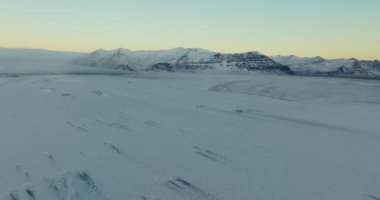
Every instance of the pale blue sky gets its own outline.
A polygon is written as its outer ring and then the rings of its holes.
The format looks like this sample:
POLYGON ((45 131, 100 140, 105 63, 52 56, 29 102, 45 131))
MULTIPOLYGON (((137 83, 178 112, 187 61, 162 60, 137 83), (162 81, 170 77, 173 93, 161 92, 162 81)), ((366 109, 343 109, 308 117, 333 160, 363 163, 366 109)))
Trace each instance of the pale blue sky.
POLYGON ((380 0, 374 0, 0 0, 0 46, 7 47, 21 47, 42 48, 58 50, 89 51, 99 48, 111 49, 121 47, 132 49, 166 49, 180 46, 187 47, 196 47, 225 52, 237 52, 257 50, 270 55, 281 54, 285 55, 294 54, 302 56, 312 56, 319 55, 330 58, 343 57, 356 57, 366 59, 380 59, 380 0))

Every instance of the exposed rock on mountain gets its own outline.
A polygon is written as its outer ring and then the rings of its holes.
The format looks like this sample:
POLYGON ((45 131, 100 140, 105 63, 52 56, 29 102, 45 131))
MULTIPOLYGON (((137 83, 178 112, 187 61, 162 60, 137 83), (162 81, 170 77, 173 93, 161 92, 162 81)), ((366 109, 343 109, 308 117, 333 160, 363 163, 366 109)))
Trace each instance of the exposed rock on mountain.
POLYGON ((252 52, 236 54, 227 54, 217 53, 201 49, 193 49, 177 48, 175 49, 156 51, 132 51, 125 49, 120 49, 108 51, 104 50, 98 50, 88 55, 76 59, 75 62, 79 64, 97 67, 102 67, 132 71, 168 71, 172 72, 177 71, 216 70, 223 71, 236 70, 257 71, 278 72, 290 74, 292 73, 289 67, 278 63, 266 56, 257 52, 252 52))
POLYGON ((374 61, 362 61, 354 58, 348 59, 326 59, 318 56, 310 58, 302 58, 295 56, 277 56, 269 57, 257 52, 252 52, 231 54, 219 53, 202 49, 188 48, 174 48, 176 49, 148 51, 133 51, 126 49, 118 49, 109 51, 101 49, 75 59, 75 63, 88 66, 139 72, 140 71, 166 71, 170 72, 183 71, 202 71, 206 70, 211 71, 258 71, 280 73, 293 75, 314 76, 349 77, 362 78, 380 78, 380 62, 376 60, 374 61))
POLYGON ((348 59, 334 59, 330 60, 319 57, 307 58, 302 58, 294 56, 273 56, 272 59, 284 65, 289 66, 294 73, 299 75, 320 76, 348 77, 369 78, 380 78, 380 62, 376 60, 374 61, 364 61, 358 60, 354 58, 348 59))

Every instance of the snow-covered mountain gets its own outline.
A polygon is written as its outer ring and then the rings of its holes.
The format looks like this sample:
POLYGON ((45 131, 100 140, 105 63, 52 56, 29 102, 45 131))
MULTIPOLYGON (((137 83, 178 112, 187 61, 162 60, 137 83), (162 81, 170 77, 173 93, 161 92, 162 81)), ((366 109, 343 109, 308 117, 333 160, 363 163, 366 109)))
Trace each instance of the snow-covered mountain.
POLYGON ((275 61, 285 65, 289 66, 294 73, 300 75, 323 76, 350 77, 373 78, 380 78, 380 63, 378 60, 372 61, 366 61, 358 60, 354 58, 348 59, 325 59, 321 57, 301 58, 293 55, 291 56, 276 56, 270 57, 275 61))
POLYGON ((102 49, 93 52, 77 59, 74 62, 78 64, 98 67, 102 67, 127 70, 132 71, 184 71, 207 70, 218 70, 225 71, 236 70, 259 71, 269 71, 287 73, 291 73, 290 68, 274 61, 268 57, 258 52, 252 52, 236 54, 223 54, 202 49, 186 48, 174 48, 176 49, 151 51, 133 51, 126 49, 119 49, 107 51, 102 49))
POLYGON ((80 57, 73 61, 77 64, 98 67, 131 71, 196 71, 202 70, 223 71, 260 71, 311 76, 355 77, 366 78, 380 78, 380 62, 376 60, 374 61, 362 61, 354 58, 348 59, 325 59, 321 57, 303 58, 295 56, 277 56, 269 57, 258 52, 253 52, 230 54, 220 53, 202 49, 192 48, 178 48, 166 50, 144 51, 133 51, 121 48, 114 50, 105 50, 101 49, 80 57))
POLYGON ((190 48, 178 48, 166 50, 144 51, 132 51, 127 49, 105 50, 101 49, 88 54, 84 53, 51 51, 39 49, 18 49, 0 48, 0 74, 40 74, 63 73, 125 73, 122 71, 168 71, 172 72, 177 71, 210 71, 215 72, 219 71, 223 72, 238 71, 260 71, 308 76, 352 77, 363 78, 380 78, 380 61, 376 60, 372 61, 364 61, 353 58, 349 59, 325 59, 321 57, 308 57, 304 58, 295 56, 275 56, 269 57, 258 52, 254 52, 230 54, 226 54, 214 52, 202 49, 190 48))

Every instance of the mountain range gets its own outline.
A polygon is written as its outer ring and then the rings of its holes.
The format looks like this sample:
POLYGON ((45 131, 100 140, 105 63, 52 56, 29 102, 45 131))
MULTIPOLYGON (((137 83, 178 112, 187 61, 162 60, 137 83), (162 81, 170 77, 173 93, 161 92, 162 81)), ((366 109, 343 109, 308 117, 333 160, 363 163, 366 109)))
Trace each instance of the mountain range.
POLYGON ((377 60, 371 61, 359 60, 354 58, 346 59, 325 59, 319 56, 310 58, 301 58, 293 55, 291 56, 276 56, 270 57, 277 62, 290 67, 291 71, 298 75, 319 76, 349 77, 372 78, 380 78, 380 62, 377 60))
POLYGON ((380 78, 380 63, 378 60, 370 61, 364 61, 353 58, 349 59, 325 59, 321 57, 303 58, 295 56, 274 56, 270 57, 255 51, 244 53, 233 53, 235 54, 220 53, 202 49, 194 48, 178 48, 166 50, 135 51, 119 48, 121 49, 109 50, 100 49, 88 54, 80 57, 74 60, 74 63, 82 65, 115 69, 130 71, 167 71, 171 72, 180 71, 202 71, 206 70, 213 71, 259 71, 281 73, 292 75, 315 76, 350 77, 371 78, 380 78))
POLYGON ((149 51, 133 51, 126 49, 119 49, 107 51, 102 49, 93 52, 87 55, 80 57, 74 61, 76 64, 87 65, 97 67, 102 67, 132 71, 168 71, 172 72, 177 71, 217 70, 220 71, 243 70, 248 71, 266 71, 288 73, 292 73, 289 67, 281 64, 264 55, 257 52, 252 52, 236 54, 226 54, 218 53, 202 49, 188 48, 174 48, 176 49, 149 51))
POLYGON ((204 71, 215 72, 239 72, 260 71, 268 73, 276 73, 292 75, 309 76, 344 77, 380 79, 380 62, 377 60, 359 60, 354 58, 346 59, 326 59, 318 56, 302 58, 293 55, 289 56, 267 56, 255 51, 251 52, 230 54, 226 53, 220 53, 202 49, 192 48, 178 48, 166 50, 134 51, 126 49, 122 49, 108 50, 100 49, 90 53, 62 52, 37 49, 14 49, 0 48, 0 71, 3 73, 27 72, 31 71, 48 72, 52 71, 56 72, 65 71, 75 71, 86 68, 85 71, 106 70, 110 73, 113 71, 117 73, 151 71, 162 71, 175 72, 179 71, 192 72, 196 71, 200 72, 204 71))

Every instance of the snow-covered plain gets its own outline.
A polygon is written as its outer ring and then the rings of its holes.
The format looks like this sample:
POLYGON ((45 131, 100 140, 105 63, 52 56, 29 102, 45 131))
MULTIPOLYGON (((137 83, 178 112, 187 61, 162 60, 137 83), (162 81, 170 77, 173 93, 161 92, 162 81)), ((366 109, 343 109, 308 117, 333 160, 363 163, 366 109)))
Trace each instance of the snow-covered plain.
POLYGON ((233 199, 246 200, 258 199, 269 200, 339 200, 375 199, 380 196, 380 130, 380 82, 372 80, 280 76, 259 73, 239 74, 143 73, 131 75, 121 74, 117 75, 84 73, 72 74, 65 71, 61 73, 35 75, 21 74, 17 76, 0 76, 0 199, 21 200, 27 199, 46 200, 122 200, 126 199, 139 200, 229 200, 233 199))

